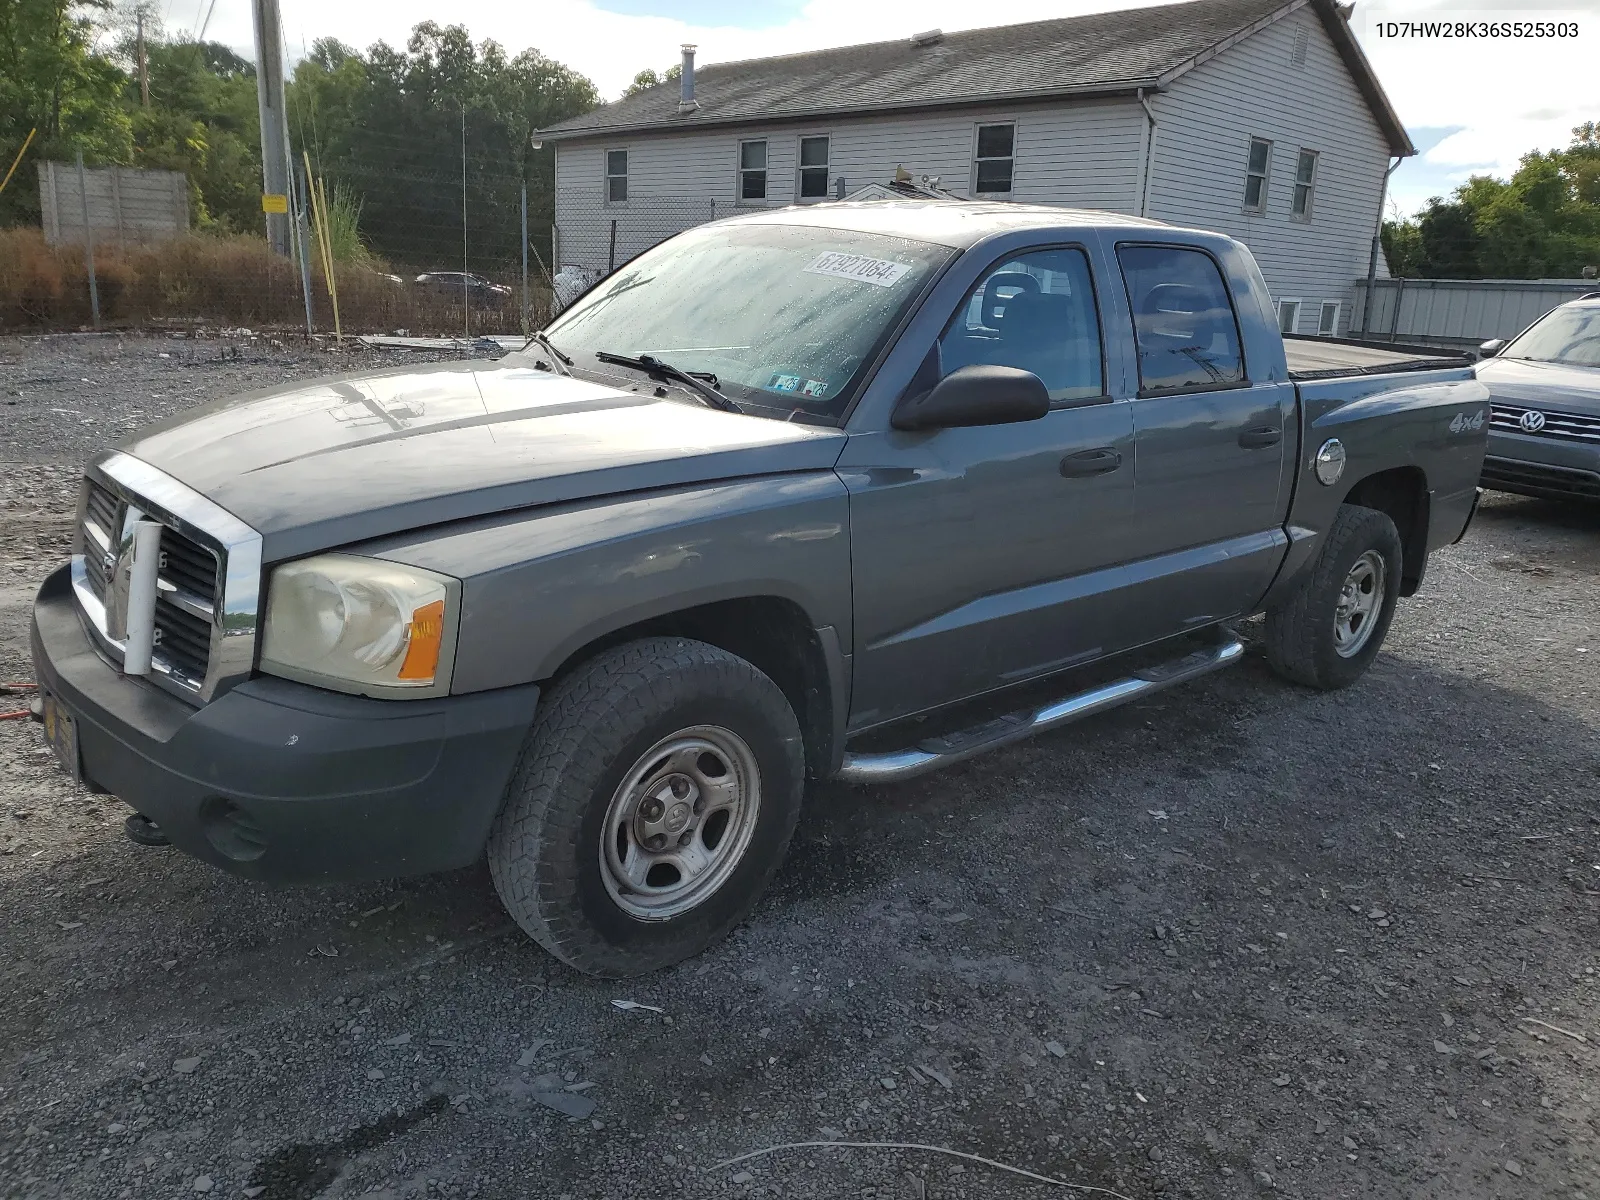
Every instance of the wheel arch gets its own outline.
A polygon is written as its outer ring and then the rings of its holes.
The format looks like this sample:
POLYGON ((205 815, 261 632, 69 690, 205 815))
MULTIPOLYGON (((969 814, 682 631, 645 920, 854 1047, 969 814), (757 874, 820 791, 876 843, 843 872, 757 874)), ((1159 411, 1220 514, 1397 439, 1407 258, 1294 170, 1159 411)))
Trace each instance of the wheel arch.
POLYGON ((1409 597, 1419 589, 1425 572, 1428 554, 1431 497, 1425 472, 1419 466, 1409 465, 1383 470, 1367 475, 1350 486, 1343 499, 1343 503, 1374 509, 1389 516, 1399 533, 1402 547, 1402 573, 1400 595, 1409 597))
POLYGON ((567 652, 551 674, 551 683, 575 671, 598 655, 618 645, 646 638, 679 636, 708 643, 746 660, 774 681, 787 698, 803 733, 808 778, 821 779, 833 773, 843 752, 843 731, 848 692, 848 660, 840 651, 837 635, 831 627, 816 627, 803 607, 790 597, 770 593, 718 599, 654 615, 607 630, 567 652))

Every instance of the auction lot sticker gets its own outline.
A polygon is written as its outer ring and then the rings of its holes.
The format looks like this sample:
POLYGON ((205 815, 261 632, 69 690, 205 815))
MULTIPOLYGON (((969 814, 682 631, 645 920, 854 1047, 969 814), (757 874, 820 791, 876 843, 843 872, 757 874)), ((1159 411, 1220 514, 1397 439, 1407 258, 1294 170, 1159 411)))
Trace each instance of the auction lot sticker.
POLYGON ((878 259, 863 255, 838 252, 823 252, 805 268, 805 272, 843 278, 887 288, 891 287, 912 269, 911 265, 878 259))

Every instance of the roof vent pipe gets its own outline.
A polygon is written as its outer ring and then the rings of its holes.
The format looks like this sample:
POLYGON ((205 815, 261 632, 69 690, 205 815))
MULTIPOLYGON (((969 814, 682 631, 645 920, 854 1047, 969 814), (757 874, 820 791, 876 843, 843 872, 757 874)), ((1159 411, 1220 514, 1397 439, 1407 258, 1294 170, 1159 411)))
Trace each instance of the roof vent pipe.
POLYGON ((680 113, 694 112, 699 106, 695 96, 695 86, 694 63, 696 46, 692 44, 684 44, 680 47, 682 52, 680 113))

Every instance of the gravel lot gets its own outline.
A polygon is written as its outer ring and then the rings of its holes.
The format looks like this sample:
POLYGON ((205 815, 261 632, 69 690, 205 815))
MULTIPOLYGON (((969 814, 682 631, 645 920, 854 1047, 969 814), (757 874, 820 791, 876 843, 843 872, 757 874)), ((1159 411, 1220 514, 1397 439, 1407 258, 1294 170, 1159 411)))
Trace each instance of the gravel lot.
MULTIPOLYGON (((732 940, 675 970, 617 986, 574 976, 521 937, 499 910, 485 870, 377 885, 272 890, 123 838, 121 803, 72 791, 30 721, 0 721, 0 1195, 23 1197, 299 1197, 1026 1196, 1062 1190, 932 1150, 801 1148, 719 1167, 721 1160, 781 1143, 845 1140, 942 1146, 1124 1197, 1600 1197, 1600 953, 1600 511, 1494 496, 1464 543, 1436 557, 1422 595, 1403 605, 1385 652, 1363 683, 1339 695, 1308 694, 1275 680, 1254 652, 1239 669, 919 782, 889 788, 818 790, 776 888, 732 940)), ((213 396, 383 359, 254 346, 225 361, 222 342, 111 339, 0 340, 0 680, 27 680, 26 611, 34 587, 64 557, 79 464, 130 426, 213 396)))

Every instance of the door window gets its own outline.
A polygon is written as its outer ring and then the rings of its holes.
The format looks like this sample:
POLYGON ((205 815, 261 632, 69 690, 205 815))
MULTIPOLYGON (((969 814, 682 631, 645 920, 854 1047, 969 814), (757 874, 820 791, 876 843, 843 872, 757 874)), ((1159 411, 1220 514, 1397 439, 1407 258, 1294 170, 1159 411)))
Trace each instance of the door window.
POLYGON ((1119 246, 1118 253, 1135 326, 1141 394, 1228 387, 1243 383, 1245 378, 1238 326, 1231 300, 1216 262, 1202 250, 1171 246, 1119 246))
POLYGON ((1057 249, 1027 253, 999 264, 985 274, 956 313, 940 341, 941 370, 944 375, 969 364, 1004 365, 1029 371, 1043 379, 1053 401, 1089 398, 1105 395, 1100 327, 1089 264, 1081 249, 1057 249))

